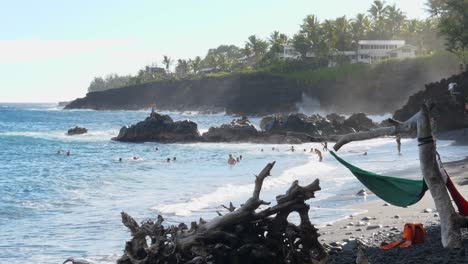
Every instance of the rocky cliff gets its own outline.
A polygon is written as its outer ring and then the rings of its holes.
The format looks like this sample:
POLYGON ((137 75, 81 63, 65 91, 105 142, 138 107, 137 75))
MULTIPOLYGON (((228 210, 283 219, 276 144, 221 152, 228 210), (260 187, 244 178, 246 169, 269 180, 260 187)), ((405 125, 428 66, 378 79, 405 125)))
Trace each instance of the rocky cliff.
POLYGON ((170 110, 217 110, 232 113, 253 114, 255 115, 274 112, 286 112, 295 111, 296 105, 301 99, 303 89, 300 83, 290 79, 264 74, 257 74, 253 75, 236 75, 220 78, 207 78, 192 80, 183 80, 161 81, 135 86, 98 92, 88 93, 86 97, 77 99, 66 106, 66 109, 118 110, 122 109, 129 110, 147 108, 155 102, 157 109, 170 110))
POLYGON ((465 111, 465 106, 463 100, 466 100, 466 96, 468 96, 468 72, 463 73, 458 75, 454 75, 446 79, 443 79, 438 82, 430 83, 426 85, 424 90, 416 93, 410 97, 405 105, 394 113, 394 118, 398 120, 406 120, 419 110, 422 103, 429 101, 435 103, 435 109, 432 111, 436 126, 436 132, 440 132, 467 127, 468 127, 468 115, 465 111), (453 96, 448 90, 449 83, 457 83, 460 94, 453 96))
POLYGON ((175 110, 180 111, 189 110, 225 111, 229 114, 260 115, 300 111, 312 112, 320 110, 345 113, 364 112, 371 114, 379 114, 391 112, 402 106, 410 95, 424 88, 424 84, 436 81, 453 73, 457 68, 457 63, 441 62, 442 58, 430 59, 422 57, 410 60, 396 61, 391 61, 375 65, 344 65, 337 68, 332 68, 280 74, 259 73, 231 75, 224 77, 204 77, 199 79, 159 81, 140 85, 89 93, 83 98, 77 99, 67 105, 66 109, 83 108, 101 110, 129 110, 147 108, 154 103, 159 110, 175 110), (318 102, 317 106, 311 108, 311 103, 304 99, 305 94, 318 102))

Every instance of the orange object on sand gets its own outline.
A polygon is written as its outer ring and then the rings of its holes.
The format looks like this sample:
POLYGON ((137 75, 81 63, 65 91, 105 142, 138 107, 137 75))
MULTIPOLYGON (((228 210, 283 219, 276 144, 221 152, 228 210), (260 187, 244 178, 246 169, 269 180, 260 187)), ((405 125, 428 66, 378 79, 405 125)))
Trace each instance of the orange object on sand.
POLYGON ((382 246, 379 248, 384 250, 394 248, 399 246, 399 247, 403 248, 410 247, 410 246, 424 243, 426 240, 426 231, 421 223, 406 223, 404 227, 403 235, 402 240, 392 242, 388 244, 382 246))

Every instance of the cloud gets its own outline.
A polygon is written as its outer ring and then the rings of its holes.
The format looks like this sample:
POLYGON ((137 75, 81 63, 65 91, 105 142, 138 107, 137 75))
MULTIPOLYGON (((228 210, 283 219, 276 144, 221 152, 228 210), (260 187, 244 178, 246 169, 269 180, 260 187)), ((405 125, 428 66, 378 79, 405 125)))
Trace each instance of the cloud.
POLYGON ((51 40, 29 39, 25 39, 21 40, 0 40, 0 64, 6 64, 27 63, 79 54, 109 49, 109 48, 120 47, 135 45, 138 41, 125 39, 109 39, 75 40, 51 40))

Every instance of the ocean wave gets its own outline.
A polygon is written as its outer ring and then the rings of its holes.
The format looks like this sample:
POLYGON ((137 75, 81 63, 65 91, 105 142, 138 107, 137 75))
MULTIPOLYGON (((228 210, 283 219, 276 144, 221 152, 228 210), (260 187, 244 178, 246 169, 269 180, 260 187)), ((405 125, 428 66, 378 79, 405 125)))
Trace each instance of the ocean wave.
MULTIPOLYGON (((334 166, 327 164, 323 162, 319 162, 312 158, 309 162, 303 165, 284 170, 278 177, 273 176, 266 178, 263 184, 262 193, 263 199, 272 201, 276 195, 284 192, 291 185, 293 181, 298 180, 300 185, 305 185, 310 183, 316 178, 321 178, 321 181, 332 181, 336 184, 340 185, 349 180, 354 180, 348 177, 339 179, 323 176, 332 174, 330 172, 334 170, 334 166)), ((163 214, 171 214, 179 216, 189 216, 193 213, 208 208, 217 207, 221 204, 236 200, 242 201, 242 199, 248 198, 251 194, 254 187, 254 183, 239 185, 227 184, 218 188, 212 192, 193 198, 186 202, 171 204, 157 205, 151 208, 163 214)), ((314 201, 324 200, 336 194, 325 191, 318 192, 314 201)))
POLYGON ((117 135, 118 131, 114 130, 94 131, 91 130, 87 133, 79 135, 75 135, 71 136, 67 135, 64 131, 46 131, 42 132, 30 131, 18 131, 4 132, 0 132, 0 136, 19 137, 27 137, 41 139, 51 140, 72 141, 90 142, 99 141, 108 141, 113 137, 117 135))

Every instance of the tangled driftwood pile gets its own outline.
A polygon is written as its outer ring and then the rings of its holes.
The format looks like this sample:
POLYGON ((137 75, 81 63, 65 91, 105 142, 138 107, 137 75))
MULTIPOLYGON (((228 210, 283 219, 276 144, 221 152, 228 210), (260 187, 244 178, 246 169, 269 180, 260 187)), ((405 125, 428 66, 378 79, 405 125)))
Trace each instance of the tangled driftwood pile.
POLYGON ((256 178, 253 194, 244 204, 237 208, 232 205, 225 207, 229 212, 219 216, 207 222, 202 219, 197 223, 193 221, 189 227, 183 223, 176 226, 163 226, 163 217, 159 215, 156 221, 148 220, 140 224, 127 214, 122 211, 122 223, 130 229, 132 239, 126 243, 124 255, 118 260, 118 264, 192 263, 240 263, 244 264, 253 263, 310 263, 325 260, 328 255, 318 240, 317 231, 309 220, 309 207, 304 201, 314 197, 314 192, 320 190, 318 178, 307 186, 301 186, 295 180, 285 194, 276 197, 277 204, 262 210, 258 210, 260 206, 270 204, 260 199, 260 193, 264 179, 269 176, 275 162, 268 164, 256 178), (287 218, 293 212, 297 212, 300 217, 300 225, 295 225, 288 222, 287 218))

